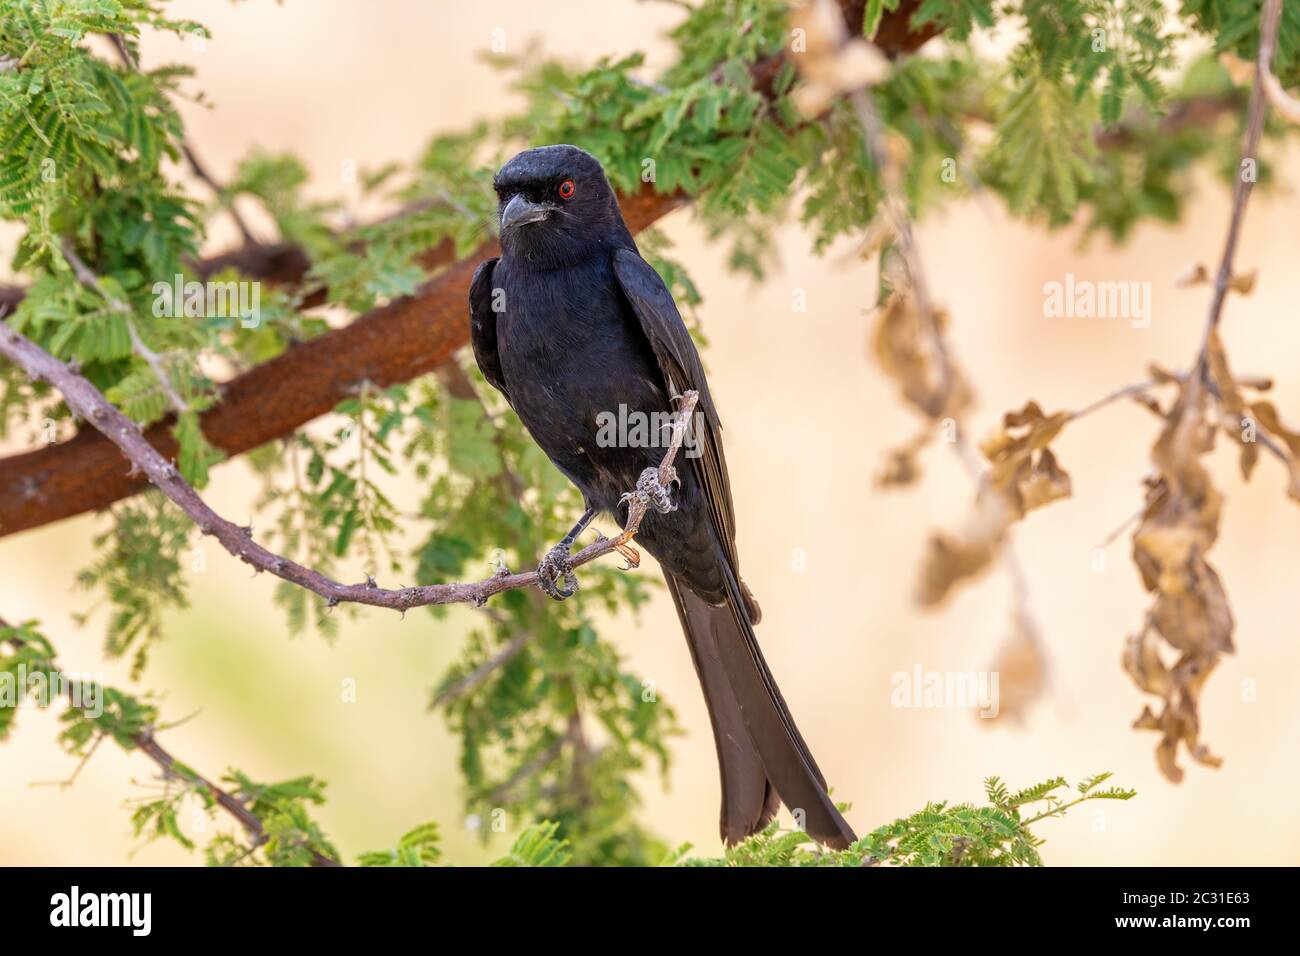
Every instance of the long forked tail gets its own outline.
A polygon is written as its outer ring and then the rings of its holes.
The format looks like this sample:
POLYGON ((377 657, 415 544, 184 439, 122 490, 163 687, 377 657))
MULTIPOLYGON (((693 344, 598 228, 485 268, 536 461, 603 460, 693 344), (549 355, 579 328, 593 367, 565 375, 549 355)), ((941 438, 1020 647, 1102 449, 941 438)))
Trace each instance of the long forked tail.
POLYGON ((720 767, 722 791, 720 828, 724 841, 730 845, 763 828, 771 820, 782 801, 801 819, 807 832, 824 845, 837 849, 846 847, 857 838, 827 795, 825 780, 799 732, 759 648, 740 587, 728 568, 729 600, 720 606, 710 605, 673 576, 665 574, 700 679, 711 720, 720 767))

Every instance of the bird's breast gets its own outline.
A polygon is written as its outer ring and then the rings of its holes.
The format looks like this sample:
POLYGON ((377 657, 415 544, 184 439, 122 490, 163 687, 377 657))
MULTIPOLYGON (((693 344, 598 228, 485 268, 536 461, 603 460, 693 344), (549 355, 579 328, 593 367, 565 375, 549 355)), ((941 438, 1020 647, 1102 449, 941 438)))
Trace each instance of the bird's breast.
MULTIPOLYGON (((600 264, 541 272, 515 268, 508 262, 499 283, 504 293, 504 309, 497 319, 498 352, 513 407, 540 447, 581 486, 588 472, 610 468, 627 456, 602 454, 607 444, 602 437, 610 422, 669 408, 661 376, 643 332, 616 283, 611 266, 600 264)), ((619 466, 607 479, 625 490, 627 477, 619 466)))

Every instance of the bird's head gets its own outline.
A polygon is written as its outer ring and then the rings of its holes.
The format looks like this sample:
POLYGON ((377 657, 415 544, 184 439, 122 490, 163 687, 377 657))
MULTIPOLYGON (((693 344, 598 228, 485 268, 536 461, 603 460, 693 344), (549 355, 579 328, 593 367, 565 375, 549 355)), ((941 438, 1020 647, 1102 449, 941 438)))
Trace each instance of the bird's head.
POLYGON ((632 243, 613 191, 598 160, 584 150, 568 145, 553 145, 524 150, 504 165, 493 180, 499 201, 500 240, 505 255, 523 257, 535 265, 548 269, 583 259, 594 251, 632 243))

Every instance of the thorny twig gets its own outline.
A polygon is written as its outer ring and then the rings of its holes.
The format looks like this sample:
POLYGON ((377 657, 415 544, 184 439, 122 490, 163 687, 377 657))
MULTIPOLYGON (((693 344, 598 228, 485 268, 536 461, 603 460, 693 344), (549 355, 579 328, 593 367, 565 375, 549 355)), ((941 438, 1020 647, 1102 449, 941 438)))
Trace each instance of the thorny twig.
MULTIPOLYGON (((352 585, 342 584, 256 544, 249 528, 239 526, 216 513, 183 478, 174 463, 165 460, 143 436, 138 426, 114 407, 88 380, 11 328, 0 329, 0 353, 26 371, 30 377, 47 381, 60 390, 69 408, 111 440, 147 479, 182 509, 205 534, 214 536, 229 553, 260 571, 266 571, 324 597, 330 606, 350 602, 404 611, 421 606, 466 603, 481 606, 490 596, 507 590, 534 585, 537 581, 536 571, 498 575, 473 583, 450 583, 394 589, 377 588, 372 581, 352 585)), ((636 496, 630 499, 624 531, 612 538, 602 538, 573 555, 572 566, 579 567, 615 550, 624 551, 637 532, 648 508, 646 501, 636 496)), ((673 423, 672 439, 659 468, 660 483, 667 485, 673 476, 673 463, 683 442, 698 399, 698 393, 689 390, 681 396, 681 404, 673 423)))
POLYGON ((133 351, 143 359, 153 372, 172 409, 179 414, 189 411, 189 405, 173 386, 169 374, 161 357, 144 343, 131 317, 133 310, 129 305, 111 294, 104 286, 101 280, 77 254, 71 241, 65 238, 62 243, 62 253, 80 283, 103 298, 111 309, 124 315, 133 351))
MULTIPOLYGON (((251 851, 269 840, 261 820, 231 793, 192 769, 188 764, 180 764, 186 769, 183 773, 176 769, 177 759, 157 741, 154 735, 154 728, 149 727, 132 736, 135 748, 148 757, 158 766, 167 780, 175 781, 204 790, 211 799, 242 826, 252 841, 251 851)), ((311 849, 312 865, 322 867, 337 867, 342 865, 339 861, 311 849)), ((26 644, 20 637, 9 638, 9 643, 16 648, 26 644)), ((0 629, 12 629, 4 619, 0 617, 0 629)), ((64 682, 70 696, 73 691, 72 682, 64 682)), ((77 768, 78 772, 89 758, 89 752, 77 768)), ((93 744, 96 748, 102 737, 93 744)))

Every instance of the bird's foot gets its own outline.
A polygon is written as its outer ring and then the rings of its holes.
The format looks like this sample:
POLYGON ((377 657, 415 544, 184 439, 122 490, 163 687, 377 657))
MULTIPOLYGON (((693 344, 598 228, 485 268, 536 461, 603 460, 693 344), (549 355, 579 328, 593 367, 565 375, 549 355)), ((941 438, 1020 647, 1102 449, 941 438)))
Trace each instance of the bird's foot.
POLYGON ((635 569, 639 567, 641 558, 640 553, 637 549, 626 543, 615 543, 614 548, 625 560, 625 565, 621 570, 627 571, 635 569))
POLYGON ((649 467, 644 470, 637 480, 636 489, 623 495, 620 501, 627 503, 633 500, 640 500, 647 507, 661 514, 667 514, 677 509, 671 499, 670 492, 671 485, 678 480, 676 471, 671 467, 667 485, 661 483, 657 468, 649 467))
POLYGON ((552 599, 562 601, 576 594, 579 589, 579 583, 573 567, 569 544, 561 542, 549 550, 537 567, 538 586, 552 599))

